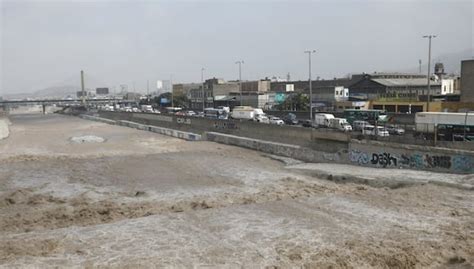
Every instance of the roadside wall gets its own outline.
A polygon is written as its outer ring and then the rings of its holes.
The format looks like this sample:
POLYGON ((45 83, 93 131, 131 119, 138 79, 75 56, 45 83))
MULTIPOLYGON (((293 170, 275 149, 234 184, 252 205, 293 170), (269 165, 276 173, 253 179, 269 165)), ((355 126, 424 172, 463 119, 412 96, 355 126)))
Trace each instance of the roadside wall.
POLYGON ((474 173, 474 152, 470 151, 423 146, 397 144, 393 143, 386 143, 374 141, 364 141, 352 140, 349 146, 348 159, 353 164, 372 167, 412 169, 456 173, 474 173))
POLYGON ((154 126, 142 124, 136 122, 123 120, 119 120, 117 121, 89 115, 82 114, 79 117, 86 119, 100 122, 109 124, 116 125, 124 126, 141 130, 153 132, 186 140, 191 141, 196 141, 201 140, 201 135, 193 133, 180 131, 172 129, 154 126))
POLYGON ((132 121, 148 125, 157 126, 177 130, 196 133, 202 135, 207 132, 216 132, 280 143, 292 144, 306 147, 317 150, 334 153, 348 148, 349 135, 343 133, 337 134, 330 132, 301 127, 285 126, 281 126, 258 123, 250 121, 226 120, 222 120, 194 117, 189 117, 148 113, 137 113, 119 112, 99 111, 100 117, 111 119, 117 121, 121 120, 132 121))
POLYGON ((0 140, 7 138, 9 135, 9 129, 10 121, 5 117, 0 117, 0 140))

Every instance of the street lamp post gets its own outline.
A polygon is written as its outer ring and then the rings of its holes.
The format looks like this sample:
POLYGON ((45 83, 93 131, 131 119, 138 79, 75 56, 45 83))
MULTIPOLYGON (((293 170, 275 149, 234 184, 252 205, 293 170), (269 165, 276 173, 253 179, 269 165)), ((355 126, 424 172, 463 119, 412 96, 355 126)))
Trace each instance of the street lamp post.
POLYGON ((201 79, 202 95, 202 103, 203 111, 204 113, 205 105, 205 98, 204 83, 203 73, 205 69, 206 68, 201 68, 201 79))
POLYGON ((426 111, 429 112, 430 96, 431 91, 430 86, 430 79, 431 65, 430 67, 431 61, 431 42, 432 38, 436 38, 436 35, 426 35, 422 37, 424 38, 428 38, 429 40, 428 60, 428 68, 427 87, 427 107, 426 111))
POLYGON ((310 95, 309 99, 310 113, 310 118, 311 122, 313 121, 312 104, 312 83, 311 72, 312 74, 311 67, 312 69, 311 60, 312 53, 316 53, 316 50, 308 50, 303 53, 308 53, 309 61, 309 91, 310 95))
POLYGON ((235 63, 239 65, 239 85, 240 101, 240 106, 242 106, 242 86, 241 69, 241 65, 245 62, 242 60, 238 61, 235 63))

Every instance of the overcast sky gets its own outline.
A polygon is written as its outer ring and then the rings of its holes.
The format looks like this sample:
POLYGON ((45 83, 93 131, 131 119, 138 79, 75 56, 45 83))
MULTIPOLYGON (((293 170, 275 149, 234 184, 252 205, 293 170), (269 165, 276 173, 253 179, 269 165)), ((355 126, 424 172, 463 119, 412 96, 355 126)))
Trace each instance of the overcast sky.
POLYGON ((137 88, 145 87, 147 79, 154 86, 156 79, 168 79, 172 74, 174 82, 199 82, 201 66, 206 68, 205 77, 218 77, 230 80, 238 78, 237 60, 244 60, 243 79, 255 79, 274 76, 285 77, 289 71, 292 79, 308 79, 306 48, 318 50, 313 59, 313 77, 330 78, 356 72, 393 71, 416 67, 419 59, 426 61, 428 41, 420 37, 425 34, 436 34, 440 36, 433 41, 433 56, 472 50, 474 42, 473 25, 474 4, 472 0, 420 1, 260 1, 145 1, 1 1, 1 80, 0 90, 4 93, 26 92, 62 84, 79 84, 79 71, 84 70, 90 83, 111 87, 135 82, 137 88))

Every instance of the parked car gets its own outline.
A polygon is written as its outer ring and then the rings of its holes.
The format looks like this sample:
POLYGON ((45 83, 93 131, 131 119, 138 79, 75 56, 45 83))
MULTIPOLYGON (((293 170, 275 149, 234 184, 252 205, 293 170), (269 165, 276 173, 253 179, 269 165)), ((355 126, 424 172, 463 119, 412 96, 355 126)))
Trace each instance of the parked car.
POLYGON ((352 126, 354 131, 362 131, 365 126, 370 125, 371 125, 370 123, 366 121, 357 120, 353 122, 353 126, 352 126))
POLYGON ((279 125, 284 125, 284 121, 278 117, 270 117, 269 121, 271 125, 272 124, 279 125))
POLYGON ((292 113, 288 113, 284 118, 283 116, 283 120, 285 124, 292 125, 298 125, 299 123, 297 119, 296 120, 296 115, 292 113))
POLYGON ((389 134, 398 135, 402 135, 406 132, 405 131, 404 129, 399 127, 395 125, 387 125, 386 128, 389 133, 389 134))

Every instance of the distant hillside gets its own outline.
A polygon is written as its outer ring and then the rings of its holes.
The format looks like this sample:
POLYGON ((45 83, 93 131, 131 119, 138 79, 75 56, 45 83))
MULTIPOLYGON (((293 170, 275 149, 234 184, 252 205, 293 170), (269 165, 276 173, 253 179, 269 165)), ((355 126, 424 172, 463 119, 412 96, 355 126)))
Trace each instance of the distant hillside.
POLYGON ((50 87, 30 93, 8 94, 4 95, 5 100, 6 99, 15 99, 36 98, 56 98, 60 99, 68 97, 75 97, 77 91, 80 91, 80 87, 67 85, 65 86, 60 86, 50 87))
POLYGON ((56 97, 61 98, 69 96, 76 96, 76 92, 81 90, 79 87, 75 86, 58 86, 56 87, 51 87, 40 90, 37 91, 33 93, 33 96, 38 97, 56 97))

